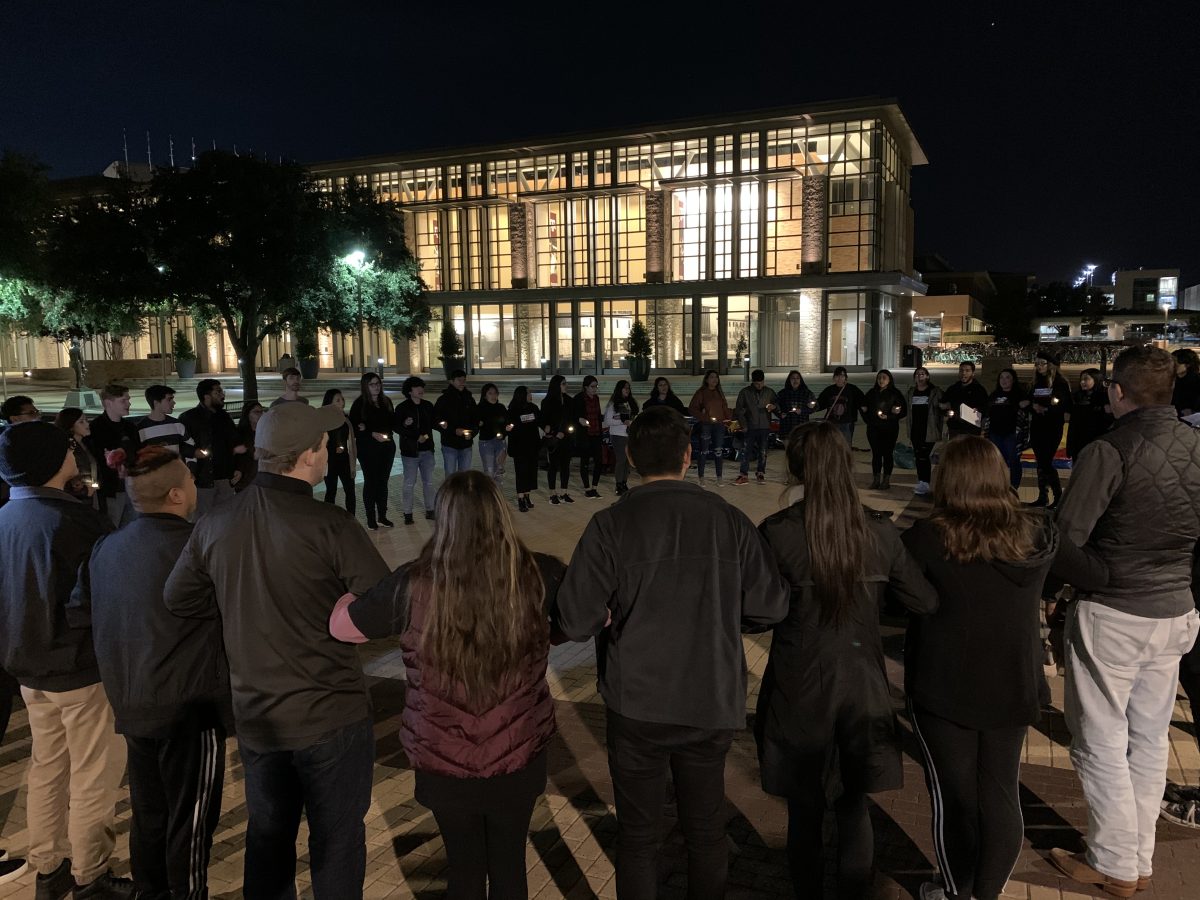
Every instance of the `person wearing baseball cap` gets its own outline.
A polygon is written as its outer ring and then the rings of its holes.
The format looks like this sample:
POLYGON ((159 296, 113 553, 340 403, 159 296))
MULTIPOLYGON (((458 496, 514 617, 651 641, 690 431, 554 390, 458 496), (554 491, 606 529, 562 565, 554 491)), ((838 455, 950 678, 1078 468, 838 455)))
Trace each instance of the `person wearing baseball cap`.
POLYGON ((365 864, 365 815, 369 804, 375 751, 370 701, 357 652, 329 635, 328 620, 337 599, 348 592, 360 596, 391 573, 368 534, 346 510, 315 500, 312 488, 323 480, 327 466, 327 433, 345 422, 338 407, 285 403, 266 411, 254 432, 258 475, 240 495, 200 518, 165 587, 165 603, 177 616, 220 617, 229 668, 249 818, 244 869, 244 893, 247 898, 287 896, 295 888, 295 837, 302 811, 308 816, 313 893, 318 898, 361 898, 365 864))
POLYGON ((30 865, 37 870, 36 896, 106 898, 132 896, 133 882, 113 876, 108 864, 115 844, 115 811, 126 760, 125 744, 114 731, 114 715, 102 685, 90 628, 70 626, 68 605, 80 565, 86 562, 96 541, 112 529, 107 517, 65 491, 66 483, 78 473, 68 434, 48 422, 29 421, 11 426, 0 435, 0 476, 12 488, 10 500, 0 511, 0 669, 16 677, 27 710, 32 742, 26 801, 30 865))

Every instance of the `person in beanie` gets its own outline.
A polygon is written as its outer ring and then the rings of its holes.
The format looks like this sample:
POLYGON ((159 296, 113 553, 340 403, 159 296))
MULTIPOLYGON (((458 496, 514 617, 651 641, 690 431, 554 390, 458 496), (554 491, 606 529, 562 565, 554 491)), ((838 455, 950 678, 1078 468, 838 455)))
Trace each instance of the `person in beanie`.
POLYGON ((302 814, 308 818, 312 884, 315 900, 354 900, 361 897, 366 862, 364 816, 370 804, 374 751, 370 699, 356 649, 332 638, 327 624, 336 600, 347 593, 362 595, 390 573, 368 535, 345 509, 315 500, 312 488, 323 480, 327 465, 327 433, 345 423, 339 408, 286 402, 264 413, 255 433, 258 475, 235 503, 223 505, 199 520, 167 583, 163 602, 175 614, 190 618, 220 618, 229 668, 248 813, 243 895, 248 900, 294 896, 296 837, 302 814))
POLYGON ((765 483, 765 478, 771 417, 779 409, 775 391, 765 386, 765 373, 759 368, 752 373, 752 384, 739 392, 735 405, 735 416, 744 434, 744 450, 740 465, 740 474, 733 484, 742 486, 748 483, 749 466, 752 458, 757 459, 756 468, 757 483, 765 483))
POLYGON ((229 680, 219 620, 212 618, 180 618, 170 613, 162 601, 166 581, 190 537, 197 498, 195 480, 173 446, 144 446, 132 460, 111 455, 139 517, 118 531, 99 539, 81 573, 66 614, 74 628, 91 628, 102 681, 115 713, 115 728, 127 744, 131 810, 130 855, 135 887, 143 897, 204 896, 213 831, 220 816, 225 757, 225 738, 232 725, 229 680))
POLYGON ((26 806, 30 864, 37 870, 36 897, 60 899, 72 891, 77 899, 132 897, 133 882, 113 876, 108 866, 115 842, 114 818, 126 756, 124 742, 115 734, 113 712, 103 688, 90 629, 69 627, 65 611, 81 564, 85 563, 96 541, 112 529, 106 517, 63 490, 77 470, 67 433, 49 423, 27 422, 8 428, 0 437, 0 475, 11 487, 11 500, 0 513, 0 665, 19 681, 32 737, 26 806))

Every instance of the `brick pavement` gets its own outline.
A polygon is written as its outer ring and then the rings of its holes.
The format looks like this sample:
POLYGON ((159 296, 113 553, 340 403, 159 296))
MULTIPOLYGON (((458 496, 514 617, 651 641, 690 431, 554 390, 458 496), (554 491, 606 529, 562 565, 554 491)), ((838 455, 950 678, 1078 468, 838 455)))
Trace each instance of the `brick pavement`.
MULTIPOLYGON (((552 650, 549 676, 559 729, 549 750, 549 784, 535 811, 526 852, 531 898, 614 898, 613 862, 616 827, 604 745, 604 709, 595 689, 595 658, 590 644, 567 644, 552 650)), ((367 898, 438 898, 445 890, 445 854, 432 815, 413 799, 413 774, 398 744, 398 724, 404 696, 403 669, 396 640, 374 642, 361 648, 376 708, 376 765, 372 804, 367 818, 367 898)), ((1026 842, 1005 896, 1036 900, 1094 896, 1058 875, 1042 858, 1051 846, 1079 847, 1087 810, 1066 752, 1067 736, 1062 717, 1062 679, 1050 678, 1056 711, 1028 733, 1021 776, 1026 842)), ((727 768, 727 809, 731 854, 729 898, 791 896, 784 851, 786 819, 783 803, 760 792, 753 739, 747 730, 734 742, 727 768)), ((913 740, 903 719, 905 785, 901 790, 874 796, 871 814, 875 829, 878 873, 873 898, 908 898, 933 871, 929 800, 913 740)), ((239 898, 245 839, 245 811, 241 769, 234 741, 229 742, 222 817, 216 833, 209 885, 215 898, 239 898)), ((26 846, 24 777, 29 751, 29 731, 24 710, 18 708, 0 747, 0 845, 18 853, 26 846)), ((1154 882, 1144 898, 1188 898, 1200 896, 1200 832, 1160 822, 1154 882)), ((567 558, 596 504, 582 499, 572 506, 550 507, 543 489, 532 512, 516 517, 529 546, 567 558)), ((1196 783, 1200 760, 1187 705, 1180 702, 1171 731, 1171 779, 1196 783)), ((684 898, 686 858, 668 805, 662 868, 663 898, 684 898)), ((419 519, 417 525, 379 532, 374 538, 391 565, 410 559, 430 533, 429 523, 419 519)), ((779 507, 783 487, 777 480, 764 486, 726 487, 722 493, 757 521, 779 507)), ((890 495, 863 492, 868 504, 893 510, 901 527, 928 507, 910 496, 912 473, 898 472, 890 495)), ((769 645, 769 634, 745 638, 751 688, 746 711, 752 712, 769 645)), ((898 709, 902 630, 893 622, 884 627, 889 672, 898 709)), ((118 806, 117 872, 128 874, 128 795, 118 806)), ((310 897, 306 835, 302 827, 298 881, 302 897, 310 897)), ((0 888, 0 897, 33 897, 32 874, 0 888)), ((392 479, 392 508, 399 506, 399 479, 392 479)), ((777 472, 781 454, 774 453, 770 464, 777 472)))

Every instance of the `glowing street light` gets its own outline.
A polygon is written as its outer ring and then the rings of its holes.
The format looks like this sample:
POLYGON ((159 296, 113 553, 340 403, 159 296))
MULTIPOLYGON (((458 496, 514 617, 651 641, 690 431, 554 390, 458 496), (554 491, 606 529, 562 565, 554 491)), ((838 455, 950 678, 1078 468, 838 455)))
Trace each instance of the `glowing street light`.
MULTIPOLYGON (((356 279, 357 295, 357 327, 358 349, 357 356, 360 363, 360 373, 365 371, 365 350, 363 344, 362 286, 360 279, 356 279)), ((359 273, 366 267, 366 254, 360 249, 355 249, 342 258, 342 262, 359 273)))

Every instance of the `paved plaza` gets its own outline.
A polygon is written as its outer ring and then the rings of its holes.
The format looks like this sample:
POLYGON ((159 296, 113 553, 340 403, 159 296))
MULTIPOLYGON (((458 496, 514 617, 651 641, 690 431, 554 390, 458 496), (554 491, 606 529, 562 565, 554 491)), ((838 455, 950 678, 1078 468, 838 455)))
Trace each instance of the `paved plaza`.
MULTIPOLYGON (((596 690, 594 651, 590 644, 567 644, 552 650, 549 674, 559 730, 549 750, 549 783, 535 810, 526 852, 531 898, 615 898, 614 859, 616 827, 604 743, 604 708, 596 690)), ((445 853, 431 814, 413 799, 414 776, 399 745, 398 732, 404 697, 404 674, 397 638, 364 645, 362 652, 375 704, 376 761, 373 798, 367 822, 367 898, 438 898, 445 890, 445 853)), ((1028 732, 1021 774, 1026 842, 1005 895, 1036 900, 1093 896, 1058 874, 1042 857, 1054 845, 1080 849, 1087 808, 1067 753, 1068 737, 1062 715, 1062 678, 1051 677, 1055 710, 1028 732)), ((790 896, 791 887, 783 851, 786 821, 784 803, 760 792, 754 741, 747 729, 734 744, 727 765, 727 814, 731 861, 730 898, 790 896)), ((873 796, 878 874, 874 898, 909 898, 932 872, 931 810, 911 731, 902 716, 905 785, 901 790, 873 796)), ((235 741, 229 740, 223 814, 216 833, 209 883, 214 898, 240 897, 247 814, 235 741)), ((577 488, 575 505, 551 507, 544 486, 531 513, 514 515, 529 547, 568 559, 592 511, 613 501, 611 476, 604 478, 600 501, 586 501, 577 488)), ((18 708, 0 747, 0 845, 17 854, 27 846, 24 783, 31 738, 23 708, 18 708)), ((1200 832, 1160 822, 1153 884, 1141 897, 1188 898, 1200 897, 1200 832)), ((728 472, 721 494, 757 521, 779 508, 783 494, 781 452, 771 453, 769 483, 733 487, 728 472)), ((1195 784, 1200 772, 1194 725, 1181 694, 1171 732, 1170 779, 1195 784)), ((930 504, 912 497, 913 472, 897 470, 891 493, 862 492, 865 504, 893 511, 900 528, 926 513, 930 504)), ((414 557, 433 525, 418 517, 417 524, 378 532, 374 537, 389 564, 396 565, 414 557)), ((668 799, 661 897, 684 898, 685 858, 668 799)), ((752 714, 770 643, 770 634, 744 638, 750 672, 747 714, 752 714)), ((901 709, 902 623, 889 621, 883 631, 896 708, 901 709)), ((129 801, 126 794, 118 808, 117 873, 128 874, 129 801)), ((0 897, 33 897, 33 874, 0 888, 0 897)), ((301 828, 299 884, 305 897, 310 897, 305 830, 301 828)), ((399 523, 401 479, 392 477, 391 517, 399 523)), ((861 451, 855 456, 863 485, 867 482, 869 456, 861 451)), ((1027 471, 1023 499, 1034 498, 1033 471, 1027 471)), ((511 466, 505 482, 511 494, 511 466)))

